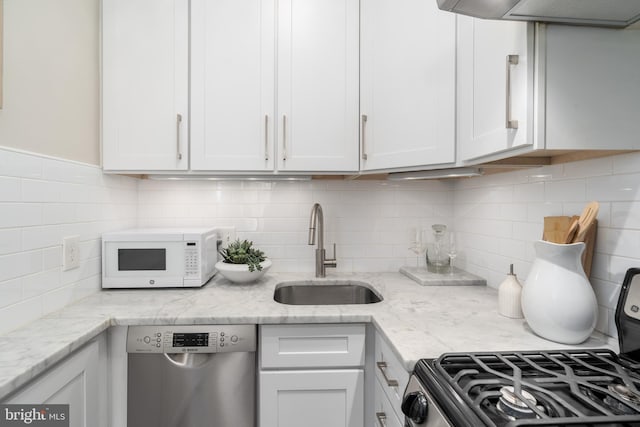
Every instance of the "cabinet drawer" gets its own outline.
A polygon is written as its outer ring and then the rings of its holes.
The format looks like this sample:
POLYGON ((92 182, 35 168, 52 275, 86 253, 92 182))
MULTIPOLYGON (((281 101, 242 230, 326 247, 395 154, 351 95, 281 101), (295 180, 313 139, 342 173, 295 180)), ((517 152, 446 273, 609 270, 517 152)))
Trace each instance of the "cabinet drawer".
POLYGON ((262 368, 289 368, 356 367, 364 365, 365 341, 365 326, 361 324, 354 324, 328 325, 265 325, 261 327, 260 359, 262 368))
POLYGON ((398 415, 392 407, 392 405, 383 389, 383 387, 380 382, 376 380, 375 382, 374 401, 375 414, 374 415, 374 424, 370 427, 403 427, 403 423, 401 420, 405 417, 398 415))
POLYGON ((403 365, 391 349, 383 337, 378 333, 376 333, 375 352, 375 374, 397 415, 401 417, 401 405, 404 391, 409 379, 409 373, 405 370, 403 365))
POLYGON ((260 373, 259 426, 264 427, 364 427, 364 369, 341 369, 339 370, 310 370, 264 371, 260 373))

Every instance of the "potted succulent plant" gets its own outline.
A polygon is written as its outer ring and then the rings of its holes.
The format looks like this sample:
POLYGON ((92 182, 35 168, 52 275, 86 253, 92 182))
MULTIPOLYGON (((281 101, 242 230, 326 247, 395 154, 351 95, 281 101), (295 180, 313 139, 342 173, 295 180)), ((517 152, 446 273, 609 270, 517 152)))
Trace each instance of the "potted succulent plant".
POLYGON ((253 242, 246 240, 237 239, 219 252, 223 259, 216 264, 216 268, 224 277, 233 282, 240 283, 251 282, 257 280, 270 268, 272 264, 262 251, 253 247, 253 242))

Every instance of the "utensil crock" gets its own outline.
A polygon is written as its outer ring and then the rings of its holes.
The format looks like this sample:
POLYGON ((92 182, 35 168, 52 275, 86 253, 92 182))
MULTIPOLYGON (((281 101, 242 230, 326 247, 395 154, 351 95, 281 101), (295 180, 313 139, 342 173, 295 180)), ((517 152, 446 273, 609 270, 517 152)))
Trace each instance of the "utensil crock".
POLYGON ((522 298, 522 308, 525 319, 534 332, 544 338, 561 343, 570 344, 578 344, 588 339, 595 328, 597 318, 597 303, 594 291, 584 272, 581 260, 581 255, 586 245, 582 242, 570 244, 558 244, 540 240, 534 243, 536 257, 531 270, 523 287, 522 298))

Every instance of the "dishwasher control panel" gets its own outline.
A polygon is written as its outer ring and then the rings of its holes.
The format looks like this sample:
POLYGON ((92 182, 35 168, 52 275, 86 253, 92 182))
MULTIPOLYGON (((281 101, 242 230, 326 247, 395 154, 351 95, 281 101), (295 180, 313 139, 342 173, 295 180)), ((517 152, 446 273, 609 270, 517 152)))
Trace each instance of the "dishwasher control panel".
POLYGON ((127 353, 202 353, 251 352, 256 351, 257 334, 255 325, 218 325, 214 326, 208 325, 175 325, 171 326, 129 326, 127 337, 127 353))

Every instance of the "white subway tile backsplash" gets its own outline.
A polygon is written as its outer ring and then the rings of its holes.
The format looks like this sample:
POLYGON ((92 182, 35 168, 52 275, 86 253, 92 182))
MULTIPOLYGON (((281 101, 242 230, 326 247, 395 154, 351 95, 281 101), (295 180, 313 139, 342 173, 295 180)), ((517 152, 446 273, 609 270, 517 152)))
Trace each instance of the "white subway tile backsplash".
POLYGON ((102 232, 135 226, 137 222, 137 179, 117 176, 104 176, 99 167, 0 148, 0 333, 16 328, 77 299, 99 290, 100 264, 99 238, 102 232), (80 269, 61 272, 62 258, 62 236, 81 235, 80 253, 82 262, 80 269))
POLYGON ((0 282, 0 308, 12 305, 22 300, 22 283, 20 278, 7 281, 0 282))
MULTIPOLYGON (((43 260, 43 270, 47 270, 56 267, 62 267, 62 244, 54 247, 47 248, 42 250, 43 260)), ((81 257, 84 255, 81 249, 81 257)))
POLYGON ((621 284, 615 284, 611 282, 604 280, 597 279, 592 277, 590 281, 595 293, 600 306, 615 310, 621 288, 621 284))
POLYGON ((100 289, 100 237, 103 232, 138 226, 236 226, 238 238, 251 240, 274 261, 273 272, 313 272, 315 247, 307 245, 309 219, 312 203, 319 202, 323 206, 325 222, 325 246, 331 256, 334 241, 338 251, 338 272, 367 271, 396 271, 402 265, 424 264, 424 255, 417 256, 408 250, 408 227, 421 226, 429 231, 432 224, 443 223, 458 233, 459 256, 455 264, 487 279, 489 286, 498 287, 512 262, 519 279, 524 282, 535 257, 532 242, 541 237, 544 216, 579 214, 588 200, 601 202, 598 236, 592 276, 599 303, 599 331, 616 334, 613 319, 616 297, 626 269, 640 264, 640 153, 498 174, 458 181, 407 182, 324 180, 302 182, 236 181, 154 181, 102 174, 98 167, 0 149, 0 332, 9 330, 100 289), (62 272, 62 236, 81 235, 81 268, 62 272))
POLYGON ((633 152, 619 155, 612 157, 613 165, 613 174, 640 173, 640 152, 633 152))
POLYGON ((49 226, 27 227, 23 228, 22 233, 22 250, 26 251, 45 248, 62 244, 62 225, 47 225, 49 226))
POLYGON ((31 275, 23 276, 22 279, 22 289, 23 293, 22 296, 25 299, 36 297, 58 288, 61 286, 60 268, 56 268, 31 275))
POLYGON ((8 203, 0 202, 0 228, 11 228, 37 225, 41 225, 43 220, 43 208, 42 204, 36 203, 8 203))
POLYGON ((19 178, 5 177, 0 176, 0 200, 8 202, 21 202, 21 181, 19 178))
POLYGON ((547 181, 545 184, 545 201, 550 202, 572 202, 585 200, 586 185, 584 180, 570 180, 568 181, 547 181))
POLYGON ((48 312, 55 311, 57 308, 50 306, 50 300, 41 296, 27 299, 22 299, 14 304, 0 308, 0 324, 3 332, 11 331, 35 320, 41 317, 48 312))
POLYGON ((458 263, 469 271, 487 278, 489 286, 497 287, 504 278, 504 263, 514 263, 520 281, 525 281, 535 256, 532 242, 542 237, 544 216, 579 215, 589 201, 599 201, 598 230, 592 268, 591 281, 598 299, 600 317, 597 328, 604 333, 615 335, 614 313, 621 283, 628 268, 640 266, 640 152, 616 156, 500 174, 461 181, 454 188, 454 199, 455 228, 461 231, 461 248, 458 263), (527 207, 526 218, 522 218, 518 210, 512 216, 496 214, 496 222, 486 221, 491 211, 499 212, 506 205, 525 203, 527 207), (513 186, 513 199, 489 199, 487 195, 491 188, 513 186), (506 235, 506 224, 512 227, 512 236, 506 235), (524 173, 528 183, 521 181, 524 173))
POLYGON ((563 164, 563 178, 588 178, 605 175, 611 175, 613 172, 613 160, 610 156, 604 158, 600 158, 582 161, 563 164))
POLYGON ((535 203, 540 203, 545 201, 545 186, 544 182, 537 182, 533 183, 528 183, 517 186, 514 190, 513 197, 513 201, 520 203, 520 202, 532 204, 535 203))
POLYGON ((0 255, 2 255, 19 252, 22 248, 21 243, 21 239, 22 233, 21 229, 0 229, 0 255))
POLYGON ((527 216, 526 220, 533 223, 544 224, 544 217, 549 216, 561 216, 565 215, 563 211, 563 204, 559 202, 544 202, 540 203, 527 203, 527 216))
POLYGON ((31 154, 1 149, 0 152, 0 175, 9 177, 40 178, 42 175, 42 158, 31 154))
POLYGON ((640 202, 613 202, 611 205, 611 219, 610 223, 612 228, 620 228, 640 230, 640 202))
POLYGON ((61 224, 77 221, 77 205, 70 203, 62 203, 58 204, 54 203, 45 203, 42 208, 42 224, 61 224))
POLYGON ((8 255, 0 256, 0 281, 3 281, 31 274, 33 274, 42 270, 42 251, 31 251, 29 252, 22 252, 8 255))
POLYGON ((640 174, 619 174, 610 176, 589 178, 586 183, 586 197, 588 200, 617 201, 635 201, 640 199, 640 174))

